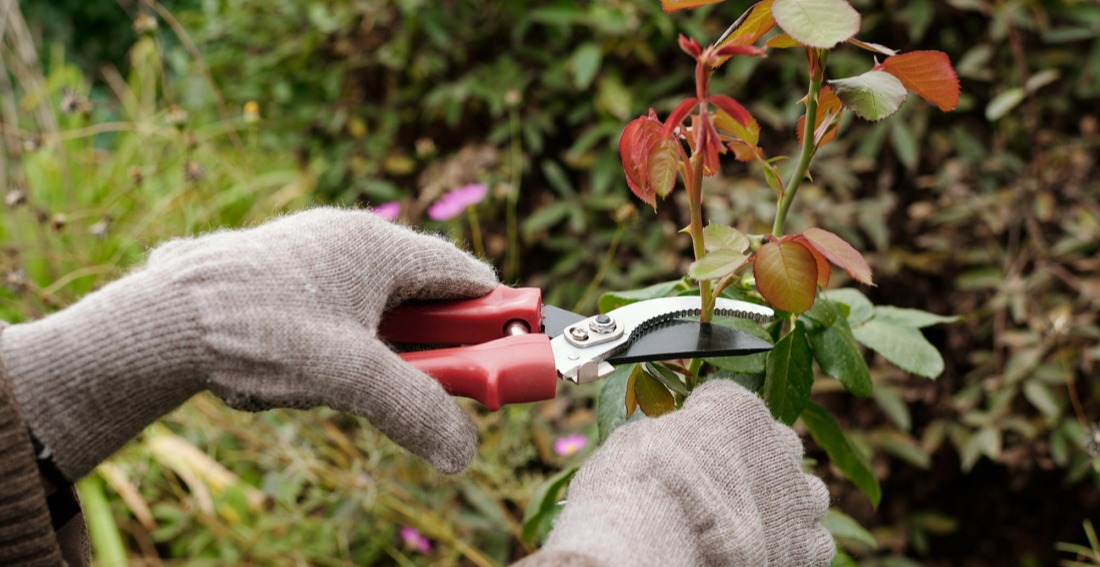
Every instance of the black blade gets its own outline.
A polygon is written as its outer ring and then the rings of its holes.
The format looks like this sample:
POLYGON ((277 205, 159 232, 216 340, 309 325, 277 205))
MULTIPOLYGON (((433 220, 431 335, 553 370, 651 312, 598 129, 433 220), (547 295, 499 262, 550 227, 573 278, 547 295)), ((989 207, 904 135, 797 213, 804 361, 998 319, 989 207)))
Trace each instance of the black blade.
POLYGON ((763 340, 741 331, 720 325, 700 322, 696 320, 675 320, 646 331, 629 345, 626 350, 610 358, 608 362, 613 364, 686 358, 732 356, 752 354, 769 350, 774 346, 763 340))
POLYGON ((542 309, 543 320, 542 323, 543 328, 542 333, 547 335, 552 338, 559 336, 570 326, 587 318, 586 316, 581 315, 556 307, 549 305, 544 305, 542 309))

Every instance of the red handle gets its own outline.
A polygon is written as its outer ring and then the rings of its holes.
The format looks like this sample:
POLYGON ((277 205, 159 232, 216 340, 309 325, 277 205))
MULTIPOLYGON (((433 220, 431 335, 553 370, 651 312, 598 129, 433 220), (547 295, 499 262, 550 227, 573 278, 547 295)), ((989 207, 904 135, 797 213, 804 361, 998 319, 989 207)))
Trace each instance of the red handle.
POLYGON ((476 399, 490 410, 497 410, 503 404, 531 402, 552 399, 556 394, 557 374, 549 337, 540 333, 508 337, 472 346, 404 353, 401 357, 441 383, 450 394, 476 399))
POLYGON ((470 344, 483 343, 507 336, 505 329, 512 321, 523 321, 531 334, 540 332, 542 312, 541 291, 537 288, 514 288, 502 285, 483 297, 465 300, 421 302, 402 305, 385 313, 379 328, 379 335, 385 340, 396 343, 427 344, 470 344))

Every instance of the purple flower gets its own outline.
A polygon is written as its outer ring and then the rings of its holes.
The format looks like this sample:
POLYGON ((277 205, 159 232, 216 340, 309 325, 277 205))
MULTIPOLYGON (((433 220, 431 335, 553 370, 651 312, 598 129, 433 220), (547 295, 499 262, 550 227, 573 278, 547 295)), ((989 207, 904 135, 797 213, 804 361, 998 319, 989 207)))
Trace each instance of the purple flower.
POLYGON ((444 221, 449 220, 459 215, 469 206, 479 203, 487 195, 488 187, 484 184, 470 184, 445 193, 427 209, 428 218, 437 221, 444 221))
POLYGON ((585 448, 588 442, 588 438, 584 435, 579 433, 572 433, 559 438, 554 443, 554 452, 560 456, 568 457, 576 454, 585 448))
POLYGON ((399 215, 401 211, 401 204, 395 200, 391 202, 386 202, 370 208, 369 210, 390 221, 395 220, 399 215))
POLYGON ((423 554, 427 554, 431 552, 431 541, 420 533, 417 529, 409 526, 402 526, 399 530, 400 536, 406 549, 418 552, 423 554))

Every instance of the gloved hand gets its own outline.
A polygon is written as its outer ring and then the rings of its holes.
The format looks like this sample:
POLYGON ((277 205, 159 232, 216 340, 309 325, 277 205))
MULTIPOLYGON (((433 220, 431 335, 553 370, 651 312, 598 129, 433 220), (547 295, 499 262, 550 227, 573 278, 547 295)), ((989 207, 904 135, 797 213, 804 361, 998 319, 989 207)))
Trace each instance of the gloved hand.
POLYGON ((517 564, 524 567, 549 566, 628 565, 672 567, 735 566, 758 567, 799 566, 828 566, 836 548, 830 535, 819 521, 828 509, 829 496, 823 481, 801 471, 802 443, 792 429, 776 422, 758 397, 736 384, 726 380, 713 380, 697 388, 681 410, 661 417, 636 421, 619 428, 581 469, 568 487, 567 502, 542 551, 517 564))
POLYGON ((465 469, 476 451, 477 428, 436 381, 400 360, 375 334, 383 311, 407 300, 479 297, 498 285, 493 269, 439 238, 419 234, 364 211, 314 209, 246 230, 221 231, 200 237, 171 241, 153 250, 145 266, 63 310, 38 321, 9 327, 0 336, 0 345, 23 416, 36 437, 54 454, 54 461, 70 481, 78 479, 156 419, 207 387, 233 407, 253 410, 275 407, 307 408, 321 405, 363 416, 394 441, 431 462, 440 471, 451 473, 465 469))

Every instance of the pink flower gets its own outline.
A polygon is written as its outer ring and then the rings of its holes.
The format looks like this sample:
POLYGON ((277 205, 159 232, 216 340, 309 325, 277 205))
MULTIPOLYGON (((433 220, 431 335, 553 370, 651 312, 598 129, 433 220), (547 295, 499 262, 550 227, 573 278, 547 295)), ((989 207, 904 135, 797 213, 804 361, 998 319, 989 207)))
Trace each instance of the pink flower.
POLYGON ((401 205, 398 201, 393 201, 380 204, 369 209, 370 210, 387 220, 392 221, 398 217, 401 211, 401 205))
POLYGON ((588 438, 584 435, 579 433, 573 433, 559 438, 554 442, 554 452, 560 456, 568 457, 576 454, 585 448, 588 442, 588 438))
POLYGON ((489 188, 484 184, 470 184, 445 193, 427 209, 428 218, 437 221, 444 221, 449 220, 459 215, 469 206, 475 205, 485 198, 489 188))
POLYGON ((427 554, 431 552, 431 541, 420 533, 417 529, 409 526, 402 526, 399 530, 400 536, 406 549, 418 552, 423 554, 427 554))

